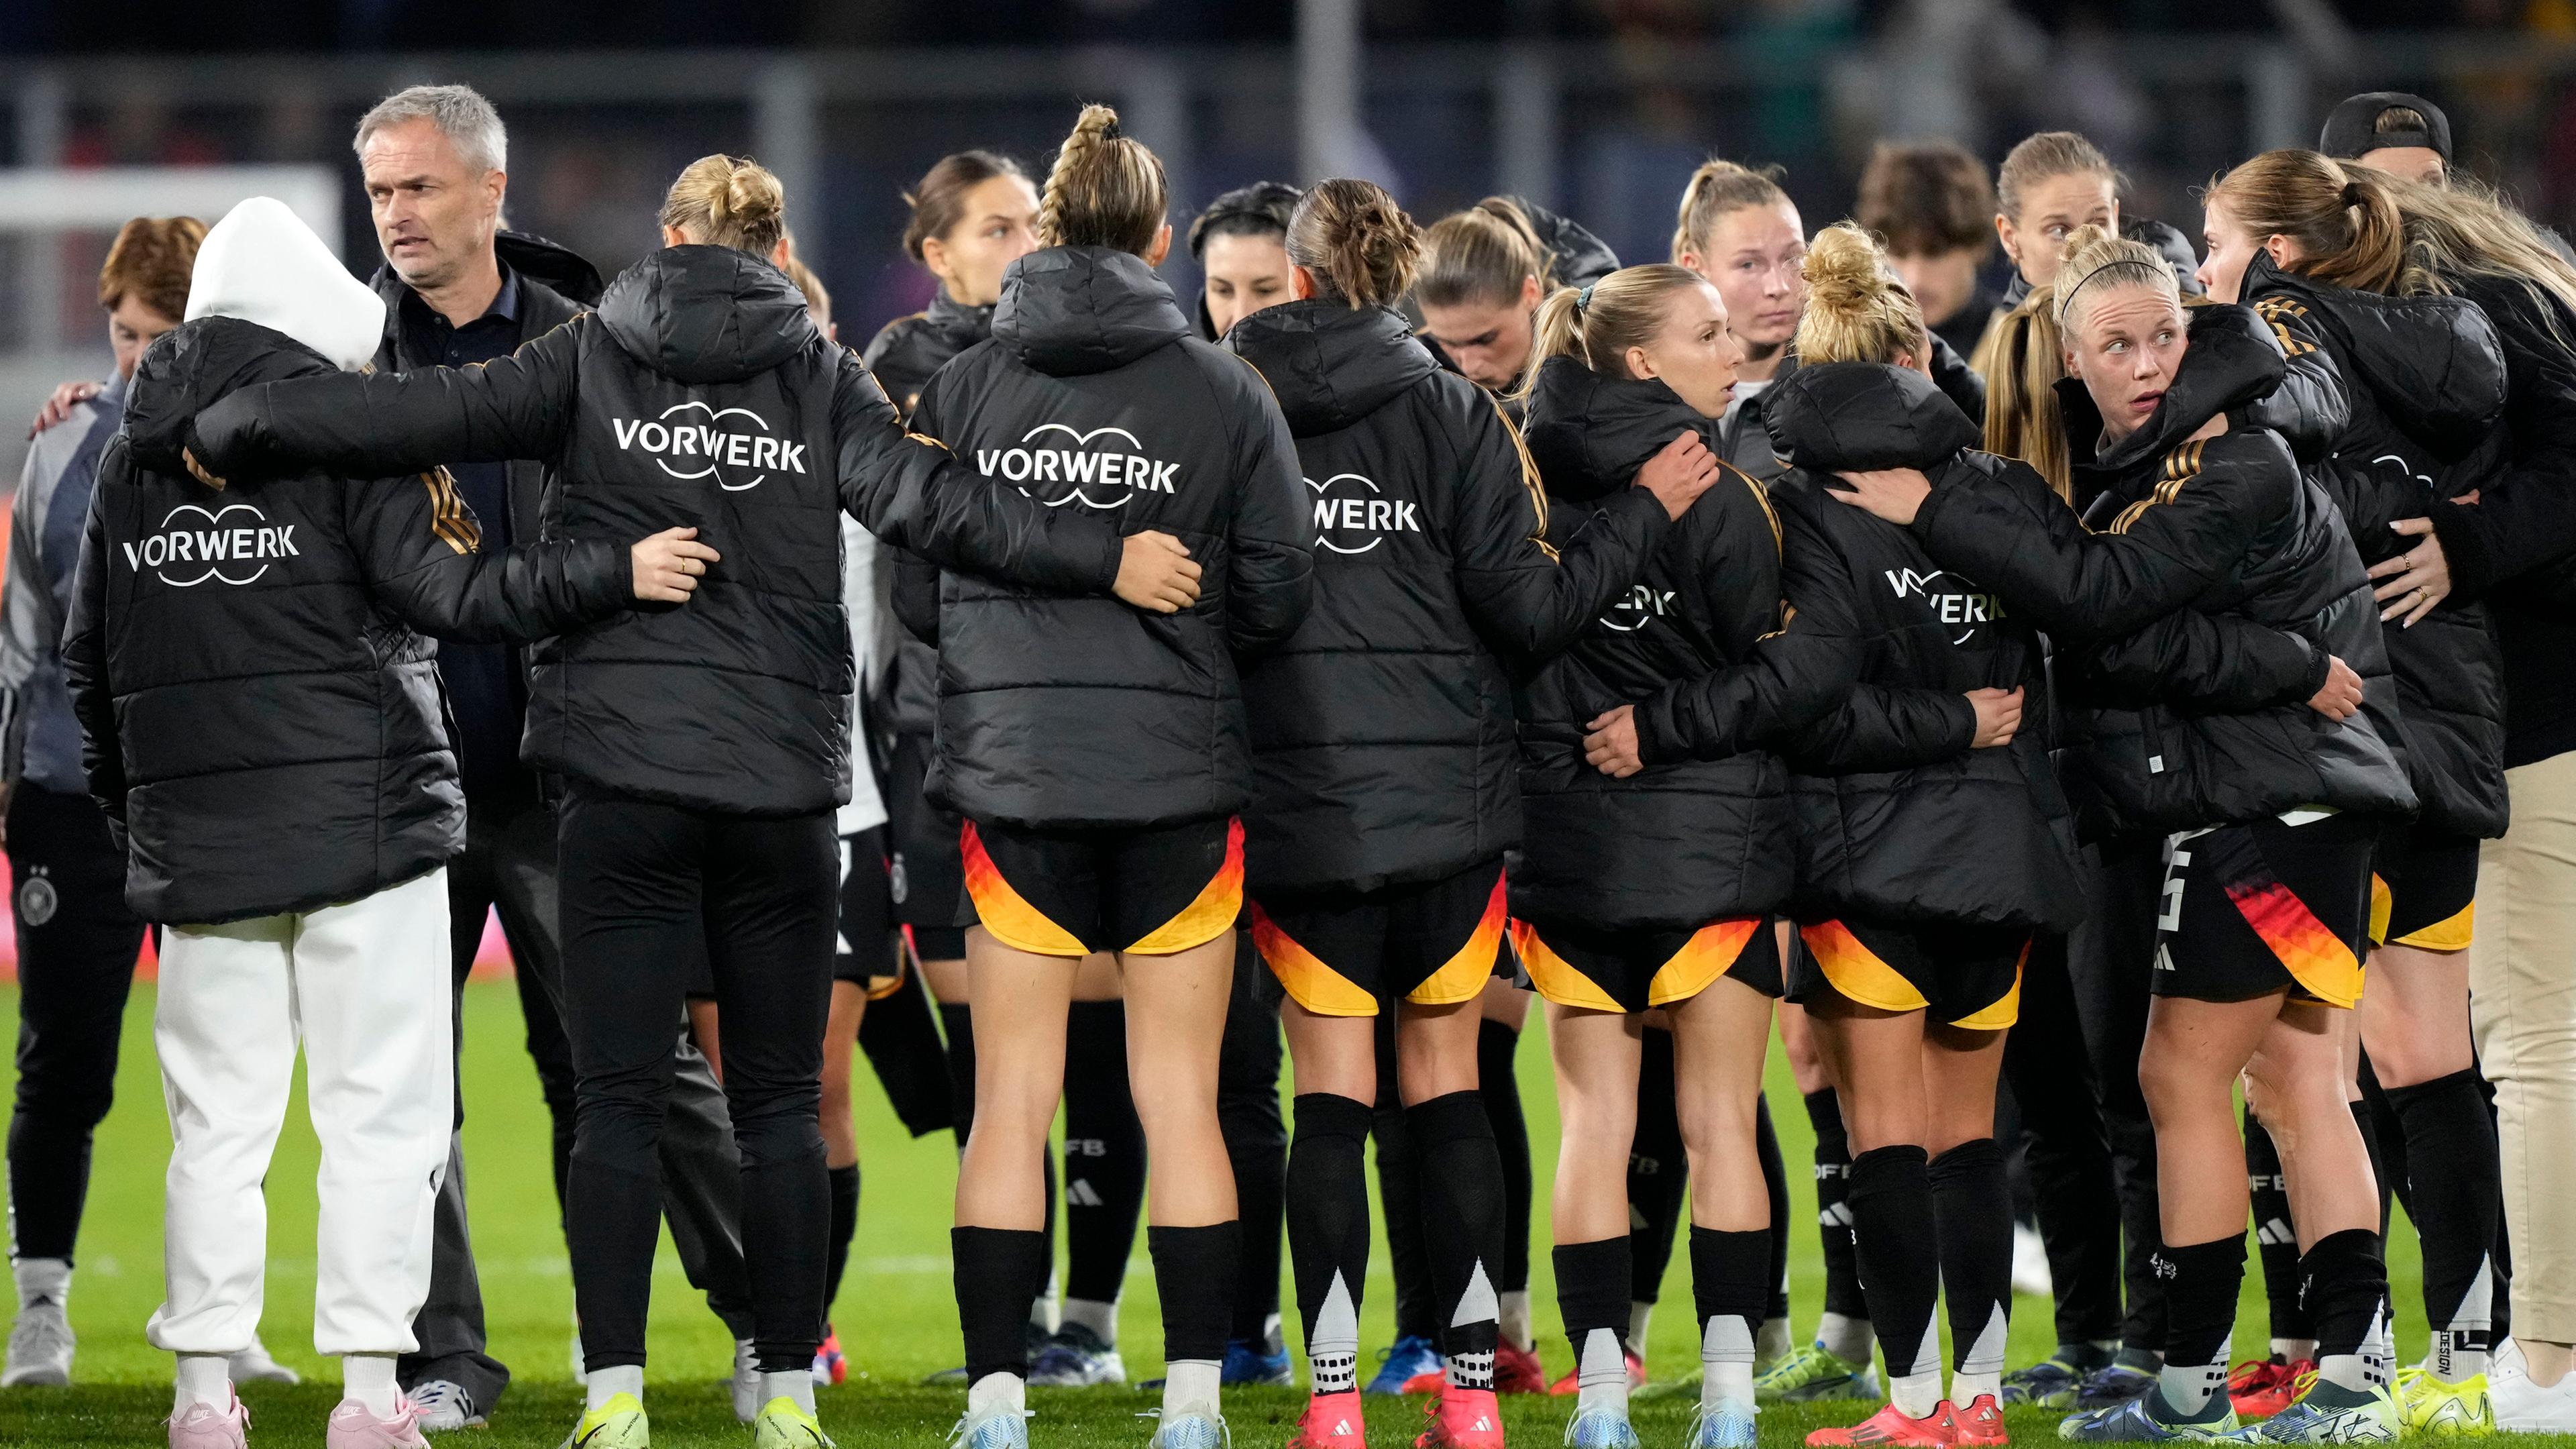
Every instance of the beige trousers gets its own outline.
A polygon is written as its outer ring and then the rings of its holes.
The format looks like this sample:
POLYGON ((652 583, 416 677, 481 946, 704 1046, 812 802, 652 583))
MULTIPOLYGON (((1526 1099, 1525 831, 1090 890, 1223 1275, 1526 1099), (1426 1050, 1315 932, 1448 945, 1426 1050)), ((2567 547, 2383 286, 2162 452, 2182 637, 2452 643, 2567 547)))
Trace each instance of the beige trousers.
POLYGON ((2509 834, 2482 846, 2474 939, 2469 949, 2473 1027, 2481 1068, 2497 1090, 2503 1193, 2512 1257, 2512 1324, 2516 1336, 2558 1344, 2576 1343, 2576 752, 2507 771, 2512 818, 2509 834))

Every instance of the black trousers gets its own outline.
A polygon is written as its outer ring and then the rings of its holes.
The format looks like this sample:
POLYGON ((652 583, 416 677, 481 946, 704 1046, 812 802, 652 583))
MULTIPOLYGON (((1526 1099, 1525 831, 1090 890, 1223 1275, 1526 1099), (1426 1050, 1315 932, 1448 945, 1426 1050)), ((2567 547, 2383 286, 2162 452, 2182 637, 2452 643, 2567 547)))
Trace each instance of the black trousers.
POLYGON ((1237 1184, 1241 1228, 1240 1275, 1234 1294, 1232 1340, 1268 1342, 1281 1308, 1280 1279, 1288 1133, 1278 1092, 1285 1051, 1276 1009, 1263 994, 1268 972, 1251 944, 1249 931, 1239 931, 1232 990, 1219 1057, 1218 1108, 1221 1130, 1237 1184))
POLYGON ((2065 938, 2051 935, 2034 941, 2023 977, 2019 1018, 2006 1041, 2004 1065, 2033 1198, 2032 1206, 2046 1247, 2054 1286, 2056 1339, 2061 1343, 2107 1340, 2119 1336, 2122 1322, 2122 1222, 2096 1080, 2069 974, 2065 938))
POLYGON ((87 795, 50 791, 22 779, 7 807, 7 854, 12 871, 20 996, 14 1103, 7 1143, 13 1256, 71 1259, 85 1202, 94 1132, 111 1107, 122 1021, 144 926, 124 905, 125 857, 113 845, 103 813, 87 795))
POLYGON ((821 1335, 830 1195, 818 1122, 820 1071, 836 926, 839 857, 830 814, 764 820, 576 791, 562 806, 558 828, 566 1017, 578 1076, 578 1118, 567 1201, 576 1298, 589 1368, 645 1363, 645 1323, 661 1209, 659 1146, 676 1064, 673 1030, 698 953, 703 948, 724 1025, 725 1091, 741 1162, 742 1231, 758 1366, 774 1373, 809 1367, 821 1335))
POLYGON ((2160 836, 2118 838, 2086 849, 2088 919, 2069 936, 2067 962, 2075 1012, 2094 1072, 2096 1100, 2109 1153, 2122 1228, 2122 1271, 2126 1302, 2119 1333, 2126 1348, 2160 1351, 2165 1340, 2165 1299, 2150 1260, 2161 1239, 2154 1134, 2137 1074, 2145 1039, 2154 966, 2155 924, 2161 905, 2164 871, 2160 836))

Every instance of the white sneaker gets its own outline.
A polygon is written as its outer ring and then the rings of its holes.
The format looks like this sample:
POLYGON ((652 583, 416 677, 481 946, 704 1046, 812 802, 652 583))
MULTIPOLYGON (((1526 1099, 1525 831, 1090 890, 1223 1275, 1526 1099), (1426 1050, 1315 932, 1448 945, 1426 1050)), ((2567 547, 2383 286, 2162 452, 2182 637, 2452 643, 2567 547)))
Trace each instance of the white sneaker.
POLYGON ((2542 1387, 2529 1378, 2526 1365, 2517 1361, 2510 1371, 2490 1369, 2488 1398, 2496 1429, 2504 1431, 2576 1434, 2576 1369, 2562 1376, 2556 1384, 2542 1387))
POLYGON ((2053 1297, 2053 1279, 2044 1241, 2040 1233, 2028 1225, 2016 1224, 2014 1228, 2011 1284, 2015 1294, 2044 1298, 2053 1297))
POLYGON ((229 1376, 236 1385, 251 1382, 269 1382, 292 1386, 300 1383, 300 1373, 274 1360, 257 1336, 250 1346, 229 1356, 229 1376))
POLYGON ((453 1381, 439 1379, 424 1382, 412 1389, 407 1396, 418 1414, 418 1428, 426 1434, 486 1426, 486 1421, 463 1386, 453 1381))
POLYGON ((61 1299, 37 1299, 22 1308, 9 1335, 5 1370, 0 1370, 0 1388, 27 1386, 68 1386, 76 1340, 61 1299))
POLYGON ((729 1385, 733 1409, 739 1422, 750 1425, 762 1409, 761 1378, 752 1339, 736 1340, 733 1367, 729 1385))

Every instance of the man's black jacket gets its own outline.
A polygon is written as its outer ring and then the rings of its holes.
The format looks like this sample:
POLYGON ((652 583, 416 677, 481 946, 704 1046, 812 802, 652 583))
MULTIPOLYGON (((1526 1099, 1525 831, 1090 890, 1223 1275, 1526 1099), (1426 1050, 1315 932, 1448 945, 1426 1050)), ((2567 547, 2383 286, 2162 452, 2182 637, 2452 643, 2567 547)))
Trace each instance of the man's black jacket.
POLYGON ((1235 656, 1275 646, 1295 631, 1311 601, 1314 528, 1292 436, 1261 376, 1241 359, 1199 339, 1160 278, 1137 256, 1105 248, 1054 247, 1017 259, 1006 272, 991 336, 944 365, 923 394, 913 422, 984 476, 973 485, 989 496, 1035 497, 1055 519, 1103 518, 1125 533, 1155 528, 1178 537, 1203 569, 1199 602, 1173 615, 1145 614, 1108 601, 1038 594, 1018 585, 952 571, 941 577, 934 611, 923 570, 908 567, 896 593, 906 623, 938 645, 940 682, 930 798, 975 820, 1038 828, 1137 828, 1227 816, 1251 800, 1249 735, 1235 656))
POLYGON ((2396 699, 2369 581, 2331 500, 2303 475, 2283 439, 2244 420, 2240 411, 2279 386, 2285 361, 2267 326, 2242 306, 2193 308, 2187 350, 2156 411, 2134 432, 2095 457, 2098 421, 2078 380, 2059 386, 2075 455, 2074 491, 2090 500, 2092 529, 2053 497, 2020 499, 1977 490, 1935 487, 1910 527, 1933 559, 1986 582, 2061 647, 2060 695, 2067 708, 2060 767, 2084 839, 2225 825, 2318 805, 2379 817, 2409 817, 2417 805, 2399 754, 2396 699), (2306 652, 2253 646, 2242 634, 2226 645, 2193 699, 2178 698, 2171 652, 2124 637, 2184 608, 2300 637, 2306 652), (2339 657, 2365 681, 2362 711, 2335 722, 2303 703, 2322 685, 2329 657, 2339 657), (2224 413, 2228 430, 2205 439, 2192 436, 2224 413))
POLYGON ((1256 892, 1358 891, 1446 877, 1499 857, 1522 842, 1511 665, 1532 665, 1560 651, 1617 594, 1626 593, 1671 523, 1662 505, 1641 488, 1614 491, 1559 560, 1544 543, 1546 501, 1513 428, 1483 389, 1440 367, 1398 312, 1315 299, 1271 307, 1244 317, 1225 342, 1269 379, 1294 437, 1317 530, 1314 604, 1295 634, 1246 666, 1244 679, 1255 766, 1255 802, 1246 817, 1248 879, 1256 892))
POLYGON ((662 249, 623 273, 590 312, 486 366, 373 377, 341 376, 245 389, 198 419, 198 456, 222 476, 301 458, 327 468, 378 472, 433 460, 544 459, 558 480, 541 521, 546 538, 631 538, 687 525, 723 555, 686 607, 640 612, 548 640, 537 649, 525 759, 586 788, 695 809, 772 817, 820 813, 849 798, 853 659, 844 602, 840 512, 847 510, 881 539, 969 567, 1070 591, 1106 591, 1119 569, 1120 540, 1094 521, 1048 510, 966 474, 934 440, 906 434, 856 355, 820 336, 792 282, 764 261, 728 247, 684 246, 662 249))
MULTIPOLYGON (((2393 297, 2334 286, 2276 268, 2258 249, 2240 295, 2271 325, 2288 359, 2282 388, 2255 406, 2255 417, 2282 434, 2336 503, 2365 567, 2405 552, 2422 540, 2393 531, 2395 520, 2426 518, 2436 501, 2472 490, 2480 480, 2453 471, 2497 431, 2506 398, 2506 361, 2494 328, 2476 304, 2448 295, 2393 297)), ((2483 600, 2455 596, 2410 627, 2384 626, 2383 636, 2398 689, 2401 734, 2424 828, 2453 836, 2492 838, 2504 834, 2508 813, 2504 776, 2504 670, 2483 600)))
POLYGON ((1774 449, 1793 465, 1770 489, 1786 530, 1786 594, 1804 622, 1861 647, 1859 683, 1835 708, 1785 747, 1799 832, 1799 913, 1870 920, 2071 928, 2083 914, 2072 821, 2048 754, 2049 708, 2044 646, 2032 624, 1975 577, 1944 570, 1901 528, 1827 496, 1838 470, 1919 469, 1942 487, 2056 502, 2042 479, 2020 464, 1975 451, 1980 430, 1919 371, 1863 362, 1803 366, 1763 396, 1774 449), (2024 690, 2023 724, 2006 746, 1973 749, 1976 719, 1965 693, 1983 688, 2024 690))
MULTIPOLYGON (((1766 912, 1786 903, 1793 881, 1794 852, 1785 767, 1771 750, 1780 737, 1822 716, 1851 686, 1856 658, 1842 643, 1782 625, 1780 529, 1757 482, 1726 468, 1663 538, 1635 586, 1588 622, 1572 648, 1529 681, 1520 702, 1526 844, 1510 886, 1516 916, 1597 929, 1695 929, 1719 918, 1766 912), (1614 779, 1586 761, 1583 741, 1595 717, 1631 704, 1643 771, 1614 779)), ((1552 527, 1589 529, 1604 495, 1629 487, 1643 463, 1685 430, 1696 430, 1714 451, 1714 427, 1659 380, 1606 379, 1567 357, 1544 362, 1530 404, 1529 446, 1549 492, 1552 527)))
POLYGON ((229 391, 272 380, 336 373, 318 354, 256 323, 213 317, 188 324, 153 345, 137 370, 123 432, 108 448, 89 520, 63 656, 86 741, 91 788, 127 840, 127 902, 149 921, 196 924, 300 911, 358 899, 441 866, 462 847, 466 814, 428 633, 479 640, 538 637, 622 613, 633 601, 627 544, 603 539, 483 554, 475 520, 444 473, 353 480, 320 469, 211 490, 191 479, 179 455, 188 418, 229 391))

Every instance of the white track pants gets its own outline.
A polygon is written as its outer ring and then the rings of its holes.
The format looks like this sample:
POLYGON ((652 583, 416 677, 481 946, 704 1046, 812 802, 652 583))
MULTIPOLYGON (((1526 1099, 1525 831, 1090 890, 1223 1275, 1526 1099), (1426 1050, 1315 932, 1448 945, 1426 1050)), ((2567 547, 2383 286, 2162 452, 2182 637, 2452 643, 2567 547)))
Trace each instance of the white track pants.
POLYGON ((411 1326, 429 1287, 434 1200, 448 1157, 453 1118, 453 1039, 447 882, 444 868, 346 905, 212 926, 168 928, 163 935, 154 1030, 174 1143, 166 1181, 166 1299, 146 1327, 152 1345, 177 1353, 231 1353, 251 1344, 262 1311, 267 1219, 262 1185, 285 1114, 299 1040, 305 1053, 310 1114, 320 1145, 315 1348, 322 1355, 407 1352, 417 1347, 411 1326))

